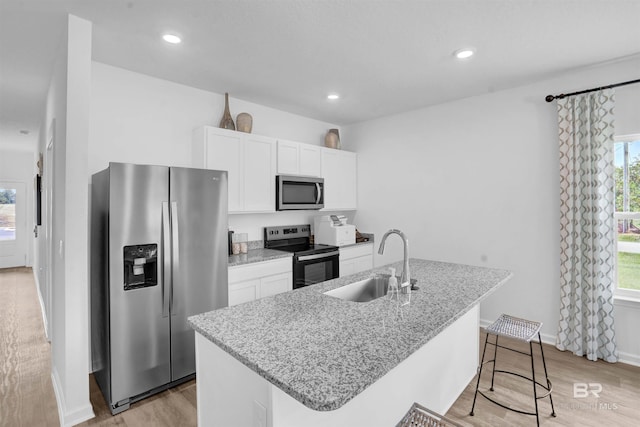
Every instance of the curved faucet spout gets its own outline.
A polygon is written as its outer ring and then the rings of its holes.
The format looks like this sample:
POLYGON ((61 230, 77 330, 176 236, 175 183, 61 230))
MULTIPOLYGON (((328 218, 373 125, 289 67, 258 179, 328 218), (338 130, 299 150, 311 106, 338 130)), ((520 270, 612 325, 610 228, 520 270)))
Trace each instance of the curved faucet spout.
POLYGON ((384 251, 385 243, 389 235, 394 234, 399 235, 403 242, 404 250, 403 267, 403 271, 401 277, 401 285, 405 284, 410 285, 410 280, 409 257, 408 240, 406 236, 402 231, 395 229, 389 229, 383 236, 379 248, 378 253, 382 255, 384 251))

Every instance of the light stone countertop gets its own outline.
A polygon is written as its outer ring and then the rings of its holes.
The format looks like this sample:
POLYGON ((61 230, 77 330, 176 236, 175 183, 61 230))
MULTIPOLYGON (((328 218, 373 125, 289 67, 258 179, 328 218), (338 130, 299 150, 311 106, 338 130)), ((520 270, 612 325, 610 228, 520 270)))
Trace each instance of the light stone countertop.
POLYGON ((322 294, 327 291, 369 277, 376 272, 385 274, 392 265, 399 274, 402 269, 402 261, 368 271, 302 288, 243 304, 189 317, 189 323, 198 332, 264 378, 309 408, 321 411, 335 410, 360 393, 400 363, 511 278, 510 271, 416 259, 410 259, 411 277, 416 278, 420 289, 411 293, 411 303, 407 306, 399 307, 396 301, 384 297, 365 303, 347 301, 322 294))
MULTIPOLYGON (((262 247, 250 248, 246 254, 229 255, 228 260, 228 267, 238 266, 288 257, 292 257, 294 253, 277 250, 267 249, 262 247)), ((366 244, 373 244, 373 235, 362 234, 365 235, 371 239, 366 242, 359 242, 344 246, 342 248, 348 248, 366 244)), ((262 240, 258 242, 262 245, 262 240)))
POLYGON ((294 255, 290 252, 261 248, 251 249, 245 254, 231 255, 228 258, 228 266, 231 267, 272 260, 287 257, 291 258, 294 255))

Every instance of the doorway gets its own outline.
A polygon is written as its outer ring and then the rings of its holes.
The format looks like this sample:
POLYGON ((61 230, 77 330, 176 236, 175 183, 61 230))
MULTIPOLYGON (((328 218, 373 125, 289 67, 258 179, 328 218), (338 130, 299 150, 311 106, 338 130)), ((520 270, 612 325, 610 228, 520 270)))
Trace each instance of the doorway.
POLYGON ((26 200, 27 202, 26 185, 22 182, 16 182, 0 181, 0 268, 5 268, 26 266, 27 253, 26 200))

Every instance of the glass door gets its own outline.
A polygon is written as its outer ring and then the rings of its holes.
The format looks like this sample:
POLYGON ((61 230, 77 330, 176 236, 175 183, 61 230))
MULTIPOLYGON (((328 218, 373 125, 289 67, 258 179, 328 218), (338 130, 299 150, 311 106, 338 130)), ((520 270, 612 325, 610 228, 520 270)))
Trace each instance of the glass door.
POLYGON ((26 266, 26 252, 27 248, 26 229, 26 199, 25 184, 20 182, 0 182, 0 268, 5 268, 22 266, 26 266))

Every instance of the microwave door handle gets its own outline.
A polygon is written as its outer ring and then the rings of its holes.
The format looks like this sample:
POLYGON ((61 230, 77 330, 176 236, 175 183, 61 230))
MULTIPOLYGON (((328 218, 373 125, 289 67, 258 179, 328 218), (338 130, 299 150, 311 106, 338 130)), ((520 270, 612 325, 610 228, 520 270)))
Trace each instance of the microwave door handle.
POLYGON ((322 197, 322 189, 320 185, 320 183, 316 183, 316 192, 317 196, 316 200, 316 204, 319 204, 322 197))

